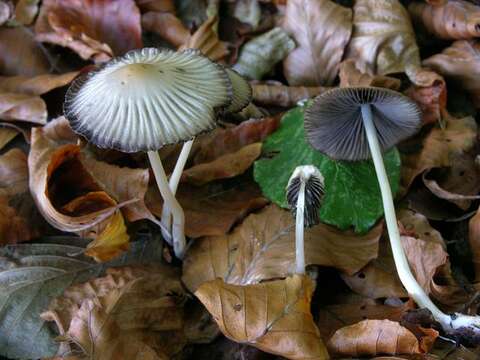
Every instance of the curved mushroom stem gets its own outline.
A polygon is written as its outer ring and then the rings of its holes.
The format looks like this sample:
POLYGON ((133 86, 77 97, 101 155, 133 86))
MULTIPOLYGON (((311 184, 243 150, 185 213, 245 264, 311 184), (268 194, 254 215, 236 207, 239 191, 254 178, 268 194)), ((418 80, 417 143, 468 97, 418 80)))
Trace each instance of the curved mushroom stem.
POLYGON ((170 207, 173 216, 172 237, 174 252, 177 258, 181 259, 183 258, 186 246, 186 242, 184 232, 184 213, 182 208, 171 191, 167 178, 159 156, 157 151, 149 151, 148 156, 156 179, 157 185, 166 205, 170 207))
POLYGON ((305 196, 305 181, 306 180, 302 179, 300 185, 297 201, 296 208, 296 234, 295 238, 296 254, 296 274, 305 274, 305 266, 304 243, 304 218, 305 196))
POLYGON ((460 314, 448 315, 444 313, 436 306, 418 283, 412 273, 405 253, 401 242, 390 185, 386 172, 380 147, 377 136, 377 131, 372 120, 371 108, 369 104, 364 104, 361 108, 363 120, 371 154, 373 160, 382 197, 386 223, 394 260, 399 277, 403 285, 409 294, 419 307, 429 309, 433 316, 448 333, 462 327, 467 327, 476 331, 480 331, 480 317, 476 317, 460 314))
MULTIPOLYGON (((184 143, 180 154, 178 158, 174 169, 170 177, 169 182, 169 186, 171 191, 174 196, 177 190, 179 182, 192 147, 195 138, 194 138, 184 143)), ((169 243, 170 235, 166 230, 171 228, 171 222, 172 212, 169 204, 165 203, 162 210, 161 220, 162 226, 162 234, 165 240, 169 243)))

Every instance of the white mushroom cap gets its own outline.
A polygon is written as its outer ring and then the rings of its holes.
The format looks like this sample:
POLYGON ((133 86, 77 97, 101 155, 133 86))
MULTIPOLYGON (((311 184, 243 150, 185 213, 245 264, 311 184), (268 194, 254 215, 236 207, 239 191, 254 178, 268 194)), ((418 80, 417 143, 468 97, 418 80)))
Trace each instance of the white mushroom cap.
POLYGON ((198 50, 187 50, 178 52, 167 49, 146 48, 132 51, 107 63, 104 67, 76 80, 68 90, 65 103, 65 114, 74 130, 99 147, 116 149, 126 152, 157 150, 165 145, 186 141, 205 131, 212 130, 216 125, 215 116, 218 109, 228 107, 232 98, 232 85, 225 70, 202 55, 198 50))

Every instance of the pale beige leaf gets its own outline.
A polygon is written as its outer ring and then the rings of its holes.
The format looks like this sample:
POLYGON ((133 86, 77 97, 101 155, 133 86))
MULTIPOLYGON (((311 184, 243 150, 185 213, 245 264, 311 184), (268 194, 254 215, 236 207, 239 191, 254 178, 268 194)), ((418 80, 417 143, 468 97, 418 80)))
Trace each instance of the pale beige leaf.
POLYGON ((480 43, 475 41, 465 41, 461 40, 455 42, 441 53, 435 55, 423 61, 423 64, 433 69, 448 79, 451 79, 459 83, 470 95, 476 108, 480 107, 480 43))
POLYGON ((76 71, 58 75, 54 74, 45 74, 32 77, 22 76, 14 76, 8 77, 4 76, 0 76, 0 92, 8 92, 32 95, 42 95, 56 88, 68 85, 80 72, 76 71))
POLYGON ((260 284, 243 286, 226 284, 219 279, 208 282, 202 285, 195 293, 216 321, 224 335, 237 342, 246 343, 265 351, 291 359, 313 359, 317 360, 330 359, 310 312, 310 303, 313 290, 313 282, 305 276, 295 275, 284 280, 271 281, 260 284))
POLYGON ((9 1, 0 1, 0 26, 2 26, 6 23, 12 18, 14 11, 13 5, 11 1, 7 0, 9 1))
POLYGON ((408 9, 412 17, 413 21, 423 24, 426 29, 436 37, 444 39, 468 39, 480 36, 480 8, 467 1, 461 0, 450 0, 440 5, 427 4, 420 2, 411 2, 408 9))
MULTIPOLYGON (((293 272, 295 267, 295 238, 294 220, 290 212, 281 209, 275 205, 271 205, 257 214, 252 214, 230 234, 222 236, 208 237, 196 241, 187 254, 184 264, 184 274, 183 279, 189 290, 194 290, 204 282, 220 277, 228 283, 241 285, 252 284, 266 280, 284 277, 293 272)), ((334 267, 346 273, 353 274, 377 256, 379 238, 382 231, 382 224, 378 225, 365 235, 358 235, 351 232, 343 232, 323 223, 305 231, 305 245, 306 263, 334 267)))
POLYGON ((314 86, 315 87, 293 86, 287 86, 280 84, 273 84, 266 82, 268 83, 256 83, 252 84, 253 96, 253 101, 262 105, 272 105, 286 107, 291 107, 296 105, 299 101, 314 97, 328 90, 328 87, 314 86))
POLYGON ((347 57, 354 60, 358 69, 369 74, 385 75, 395 73, 408 72, 420 66, 420 58, 415 36, 408 13, 398 0, 357 0, 354 5, 353 34, 347 49, 347 57))
POLYGON ((395 90, 399 90, 402 82, 398 79, 392 77, 379 75, 371 75, 363 72, 358 69, 353 59, 349 59, 344 61, 340 65, 339 78, 340 76, 340 87, 353 87, 358 86, 363 87, 367 86, 382 87, 391 89, 395 90))
POLYGON ((0 120, 13 121, 23 121, 38 124, 45 124, 47 117, 47 109, 44 100, 38 96, 16 93, 0 92, 0 120))
POLYGON ((352 10, 337 4, 330 0, 288 0, 283 27, 286 31, 295 41, 297 46, 284 60, 284 73, 290 85, 316 86, 321 85, 325 86, 332 85, 338 72, 345 48, 350 38, 352 30, 352 10))

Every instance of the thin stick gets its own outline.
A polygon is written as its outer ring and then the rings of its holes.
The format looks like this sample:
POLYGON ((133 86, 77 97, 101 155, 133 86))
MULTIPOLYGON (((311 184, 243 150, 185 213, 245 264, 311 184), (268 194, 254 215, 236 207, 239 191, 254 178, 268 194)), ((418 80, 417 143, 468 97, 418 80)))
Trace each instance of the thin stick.
POLYGON ((178 259, 182 259, 185 251, 186 243, 184 232, 184 214, 183 210, 170 189, 165 172, 157 151, 149 151, 148 154, 149 160, 151 164, 159 190, 164 200, 164 203, 170 207, 173 216, 172 237, 174 252, 178 259))

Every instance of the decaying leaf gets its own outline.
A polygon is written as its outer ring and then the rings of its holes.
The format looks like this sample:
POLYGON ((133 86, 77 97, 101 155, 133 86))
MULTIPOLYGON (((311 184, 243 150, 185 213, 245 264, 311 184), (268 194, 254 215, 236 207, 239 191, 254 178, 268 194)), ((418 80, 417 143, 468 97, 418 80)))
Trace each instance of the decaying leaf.
POLYGON ((0 127, 0 150, 1 150, 12 140, 20 133, 16 129, 8 127, 0 127))
POLYGON ((423 61, 423 65, 430 67, 448 79, 454 80, 460 83, 462 87, 469 93, 472 99, 474 106, 480 107, 480 57, 480 43, 473 41, 465 41, 461 40, 455 42, 441 53, 433 56, 423 61))
POLYGON ((9 1, 1 1, 0 4, 0 26, 2 26, 6 23, 13 17, 14 9, 13 4, 9 1))
POLYGON ((36 39, 43 42, 47 42, 70 48, 84 59, 92 59, 96 61, 106 61, 114 55, 121 55, 129 50, 142 47, 140 19, 140 12, 133 0, 108 1, 100 0, 92 0, 87 2, 64 0, 44 0, 37 20, 35 24, 36 39))
POLYGON ((426 347, 427 344, 431 346, 439 333, 434 330, 426 329, 423 336, 419 339, 410 331, 396 322, 388 320, 365 320, 355 324, 338 330, 333 336, 328 343, 328 347, 331 352, 341 356, 374 356, 383 354, 394 355, 427 353, 431 347, 426 347))
POLYGON ((332 85, 337 75, 344 50, 350 38, 352 30, 352 9, 341 6, 330 0, 289 0, 287 5, 283 27, 288 34, 295 40, 297 46, 284 60, 284 72, 289 84, 295 86, 316 86, 320 85, 327 86, 332 85))
POLYGON ((91 280, 86 283, 73 286, 67 289, 62 296, 52 301, 47 311, 41 315, 44 320, 55 321, 63 343, 60 352, 64 351, 80 353, 83 358, 103 360, 123 358, 134 359, 165 359, 183 345, 179 343, 175 349, 167 348, 168 340, 161 339, 169 336, 169 332, 181 332, 183 325, 183 314, 184 292, 177 274, 171 269, 160 266, 150 265, 151 266, 112 268, 107 270, 107 276, 91 280))
POLYGON ((431 33, 438 38, 447 39, 468 39, 480 36, 480 28, 479 24, 480 14, 480 7, 474 5, 467 1, 461 0, 450 0, 440 5, 427 4, 420 2, 411 2, 408 9, 414 21, 420 23, 431 33))
POLYGON ((200 26, 195 33, 182 43, 182 48, 195 48, 201 50, 202 53, 214 61, 218 61, 224 58, 229 52, 225 43, 219 40, 218 33, 213 29, 218 22, 218 18, 214 16, 211 17, 200 26))
MULTIPOLYGON (((227 283, 242 285, 253 284, 266 280, 284 277, 293 272, 295 268, 295 251, 294 220, 289 212, 281 209, 275 205, 271 205, 257 214, 252 214, 230 234, 222 236, 208 237, 196 241, 190 249, 184 262, 184 274, 183 279, 189 290, 194 290, 204 282, 220 277, 227 283)), ((342 232, 333 227, 321 223, 305 232, 305 246, 306 264, 313 264, 334 267, 348 274, 353 274, 377 256, 379 238, 381 234, 383 225, 379 225, 364 235, 357 235, 352 232, 342 232)))
POLYGON ((78 74, 78 71, 74 71, 59 75, 53 74, 45 74, 32 77, 22 76, 14 76, 8 77, 4 76, 0 76, 0 92, 5 92, 18 93, 32 95, 42 95, 56 88, 68 85, 78 74))
POLYGON ((222 280, 218 279, 205 283, 194 293, 212 315, 225 336, 237 342, 246 343, 265 351, 291 359, 330 359, 310 312, 310 303, 313 290, 313 282, 305 276, 295 275, 284 280, 271 281, 260 284, 243 286, 226 284, 222 280))
POLYGON ((368 86, 381 87, 387 88, 395 90, 399 90, 401 85, 401 81, 399 79, 392 77, 380 75, 371 75, 363 72, 358 69, 353 59, 347 59, 340 64, 340 69, 339 73, 340 81, 340 87, 368 86))
POLYGON ((37 14, 39 10, 40 0, 18 0, 15 7, 15 20, 20 23, 24 25, 30 25, 33 21, 37 14))
POLYGON ((475 282, 479 283, 480 279, 480 211, 476 211, 478 212, 469 220, 469 227, 468 238, 470 246, 472 253, 472 260, 474 268, 475 274, 475 282))
POLYGON ((286 86, 279 83, 278 84, 267 82, 265 83, 256 83, 252 84, 253 96, 253 102, 265 105, 273 105, 287 107, 295 106, 299 101, 314 97, 329 89, 326 87, 322 87, 286 86))
POLYGON ((242 48, 237 62, 232 68, 247 78, 259 80, 270 71, 274 67, 276 63, 284 59, 295 47, 295 43, 282 28, 277 27, 247 42, 242 48))
POLYGON ((142 23, 142 28, 147 31, 153 31, 173 45, 177 47, 187 42, 190 37, 190 32, 174 14, 170 12, 161 12, 151 11, 142 15, 141 21, 142 23))
POLYGON ((474 146, 476 139, 477 125, 472 117, 467 117, 460 119, 449 117, 446 122, 444 130, 437 126, 432 129, 423 140, 422 148, 419 152, 402 155, 402 184, 405 188, 409 187, 415 178, 426 170, 437 167, 450 167, 457 157, 462 155, 474 146))
POLYGON ((415 36, 408 13, 398 0, 357 0, 354 5, 353 34, 347 49, 347 57, 353 59, 358 69, 365 73, 381 75, 403 72, 409 72, 420 66, 420 58, 415 36))

